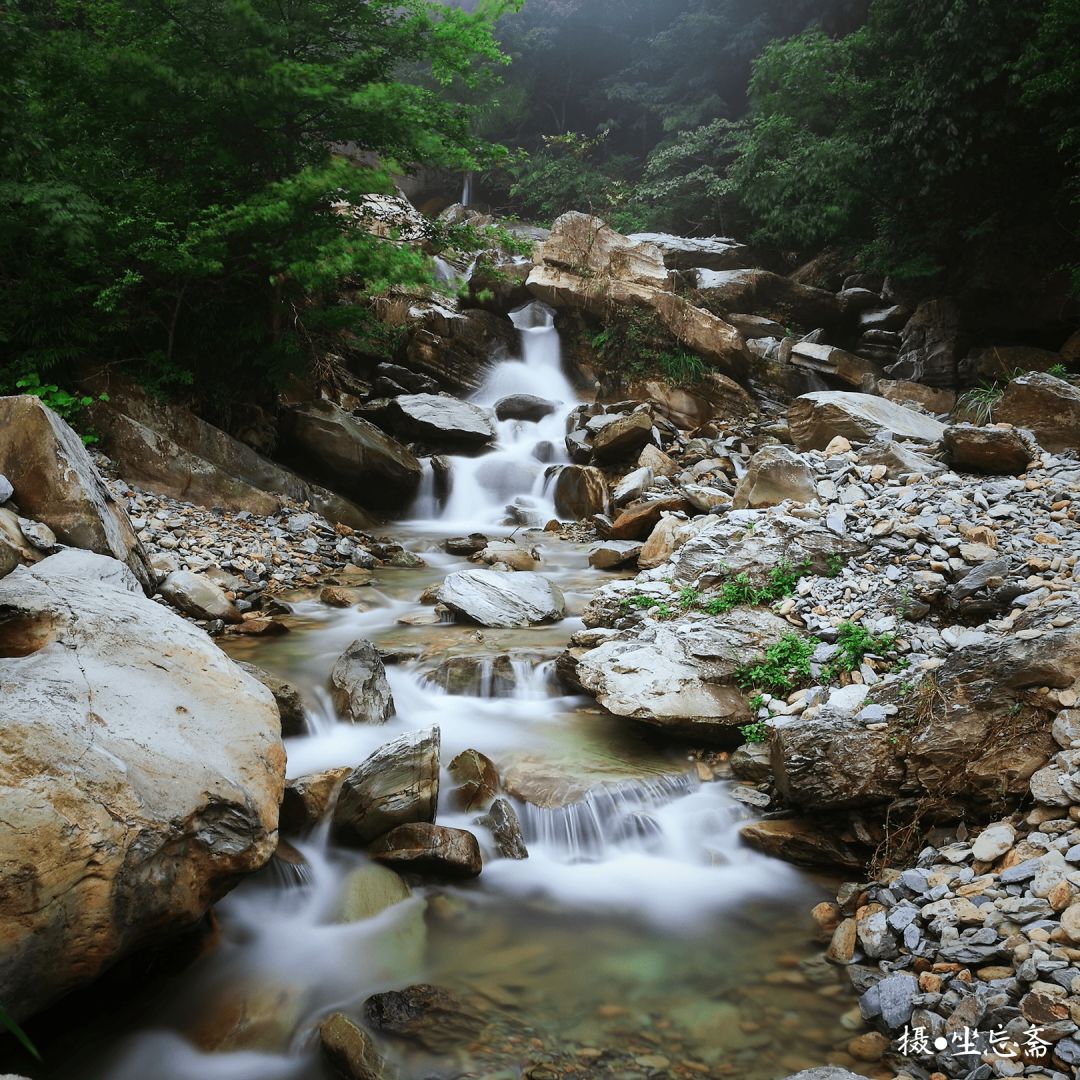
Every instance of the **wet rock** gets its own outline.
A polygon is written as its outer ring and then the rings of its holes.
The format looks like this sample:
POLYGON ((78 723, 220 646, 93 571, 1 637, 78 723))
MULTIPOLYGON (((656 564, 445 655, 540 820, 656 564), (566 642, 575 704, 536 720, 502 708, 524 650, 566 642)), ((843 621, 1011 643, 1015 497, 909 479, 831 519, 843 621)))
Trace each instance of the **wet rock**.
POLYGON ((439 783, 439 731, 438 727, 423 731, 407 733, 380 748, 345 778, 334 811, 332 832, 338 842, 351 846, 363 846, 402 824, 433 821, 437 806, 439 783))
POLYGON ((348 874, 343 882, 338 906, 337 919, 343 923, 353 923, 373 918, 394 905, 408 899, 412 894, 408 884, 394 871, 376 862, 356 869, 348 874))
POLYGON ((788 411, 792 440, 799 449, 825 449, 834 437, 841 436, 853 443, 867 443, 884 434, 932 444, 939 442, 944 433, 944 425, 928 416, 872 395, 845 392, 824 391, 803 395, 794 401, 788 411))
POLYGON ((488 411, 475 405, 446 395, 434 394, 416 394, 394 397, 380 416, 380 422, 397 435, 408 440, 418 440, 440 449, 479 449, 490 443, 495 437, 495 429, 488 411))
POLYGON ((554 413, 558 407, 556 403, 537 396, 526 394, 516 394, 500 398, 495 405, 495 413, 498 421, 515 420, 530 422, 537 422, 554 413))
POLYGON ((465 1004, 450 990, 429 984, 419 984, 397 991, 375 994, 365 1002, 365 1018, 374 1030, 412 1042, 433 1053, 445 1053, 465 1042, 470 1042, 482 1032, 486 1024, 483 1018, 465 1004))
POLYGON ((756 508, 776 505, 787 500, 802 504, 817 500, 816 479, 813 471, 803 459, 784 446, 769 446, 758 451, 749 462, 745 473, 737 485, 732 500, 734 509, 756 508))
POLYGON ((862 866, 862 858, 854 850, 822 829, 803 819, 786 818, 779 820, 760 821, 742 827, 739 834, 745 842, 757 850, 795 864, 814 866, 828 865, 855 869, 862 866))
POLYGON ((287 681, 253 664, 238 661, 238 666, 258 681, 271 692, 278 707, 281 720, 281 733, 283 737, 293 737, 305 734, 308 729, 306 714, 299 692, 287 681))
POLYGON ((242 621, 240 614, 221 588, 205 577, 188 571, 174 571, 167 576, 160 586, 161 594, 178 610, 196 619, 205 620, 219 619, 229 623, 238 623, 242 621))
POLYGON ((447 539, 443 543, 444 550, 453 555, 469 557, 483 550, 489 543, 489 538, 478 532, 465 537, 456 537, 447 539))
POLYGON ((510 574, 487 570, 467 570, 450 574, 439 589, 438 600, 457 614, 482 626, 497 627, 522 627, 558 621, 564 617, 565 602, 560 590, 541 574, 528 572, 510 574))
POLYGON ((350 771, 347 766, 333 769, 288 780, 285 786, 280 812, 280 827, 283 832, 304 833, 316 826, 329 814, 341 783, 350 771))
POLYGON ((517 860, 528 858, 528 852, 524 841, 518 816, 509 802, 501 797, 492 802, 487 814, 479 822, 490 829, 497 849, 502 857, 517 860))
POLYGON ((445 827, 426 822, 399 825, 369 845, 369 851, 373 858, 402 872, 443 880, 471 878, 479 875, 483 867, 478 842, 473 834, 465 830, 445 827))
POLYGON ((644 446, 653 441, 653 420, 647 413, 632 413, 620 417, 600 429, 595 435, 593 441, 593 453, 596 460, 602 463, 612 463, 636 458, 644 446))
POLYGON ((995 408, 995 419, 1032 432, 1042 447, 1054 453, 1070 450, 1080 450, 1080 389, 1068 382, 1047 374, 1030 372, 1009 382, 1001 399, 995 408))
POLYGON ((120 560, 132 571, 145 591, 151 592, 156 576, 124 510, 120 507, 104 483, 77 434, 64 421, 33 395, 0 397, 0 471, 14 489, 21 514, 47 525, 62 543, 120 560))
POLYGON ((467 749, 451 760, 447 770, 457 785, 452 794, 453 801, 458 808, 466 811, 483 810, 495 799, 500 789, 500 782, 497 769, 491 760, 475 749, 467 749))
POLYGON ((333 703, 342 722, 384 724, 395 714, 395 707, 382 659, 377 649, 371 642, 357 639, 341 654, 331 669, 330 687, 333 703))
POLYGON ((969 424, 950 425, 944 432, 943 445, 950 464, 957 471, 1015 475, 1025 472, 1032 461, 1038 456, 1039 448, 1025 431, 1013 428, 981 427, 969 424))
POLYGON ((512 541, 490 541, 483 550, 475 554, 472 561, 491 566, 501 565, 515 571, 530 571, 538 569, 540 565, 540 558, 538 549, 527 550, 512 541))
POLYGON ((735 669, 764 656, 764 649, 788 631, 788 624, 769 612, 739 609, 717 617, 709 624, 691 628, 658 625, 651 639, 609 640, 577 660, 576 679, 611 713, 649 722, 681 737, 723 742, 730 741, 734 728, 751 720, 745 694, 734 682, 735 669))
POLYGON ((594 545, 589 551, 589 565, 596 569, 607 570, 616 570, 635 565, 643 545, 637 541, 621 540, 607 540, 594 545))
POLYGON ((385 1075, 383 1061, 368 1035, 354 1022, 342 1013, 334 1013, 321 1023, 318 1030, 321 1051, 332 1071, 343 1080, 384 1080, 385 1075))
POLYGON ((554 497, 556 512, 560 517, 575 520, 585 520, 597 514, 607 513, 610 504, 606 477, 602 471, 594 467, 581 465, 568 465, 560 470, 555 482, 554 497))
POLYGON ((261 868, 275 851, 285 761, 277 710, 269 692, 232 662, 198 629, 162 605, 146 600, 129 568, 115 560, 72 548, 0 580, 0 607, 6 615, 0 635, 0 725, 5 733, 0 758, 5 827, 0 830, 0 920, 5 928, 0 947, 0 995, 16 1017, 28 1016, 65 992, 87 982, 124 955, 191 926, 245 874, 261 868))
POLYGON ((733 774, 740 779, 758 783, 772 779, 772 766, 768 745, 764 741, 755 743, 744 743, 731 754, 730 762, 733 774))
POLYGON ((288 410, 282 415, 283 449, 298 466, 320 482, 365 506, 377 509, 401 509, 409 505, 418 490, 422 474, 421 464, 412 453, 390 436, 369 422, 353 417, 331 402, 318 401, 288 410))

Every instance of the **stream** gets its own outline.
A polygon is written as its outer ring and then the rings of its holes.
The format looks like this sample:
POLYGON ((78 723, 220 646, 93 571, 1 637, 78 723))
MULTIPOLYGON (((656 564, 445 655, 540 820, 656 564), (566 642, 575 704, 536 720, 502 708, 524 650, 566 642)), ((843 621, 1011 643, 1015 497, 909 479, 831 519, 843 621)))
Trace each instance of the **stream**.
POLYGON ((610 576, 588 567, 587 545, 519 527, 514 536, 541 554, 541 568, 567 595, 567 618, 554 626, 507 631, 431 621, 418 596, 448 573, 473 565, 442 550, 444 538, 477 531, 507 537, 506 506, 541 525, 552 517, 550 466, 564 461, 565 414, 579 402, 561 370, 558 339, 549 312, 534 304, 516 315, 523 357, 497 364, 475 401, 488 406, 506 394, 536 394, 562 403, 541 422, 502 421, 492 453, 450 460, 451 490, 438 498, 431 468, 411 520, 394 526, 392 536, 427 562, 419 569, 379 569, 353 609, 329 608, 312 593, 289 595, 291 633, 277 638, 222 638, 225 650, 287 678, 303 694, 311 732, 286 741, 290 777, 359 762, 404 731, 440 727, 443 769, 438 823, 473 830, 484 852, 484 873, 466 885, 414 887, 410 898, 367 918, 342 921, 342 902, 369 864, 364 855, 331 845, 325 828, 304 838, 216 905, 217 934, 192 964, 149 976, 106 1011, 77 1022, 47 1044, 45 1076, 77 1080, 307 1080, 329 1077, 313 1032, 322 1018, 337 1009, 359 1017, 370 994, 424 982, 449 988, 481 1021, 462 1033, 441 1022, 418 1043, 379 1038, 379 1047, 406 1080, 434 1077, 711 1076, 766 1080, 823 1063, 851 1033, 839 1021, 852 1002, 815 942, 809 908, 829 894, 829 882, 747 849, 737 833, 753 813, 730 795, 730 780, 702 783, 687 750, 558 687, 553 661, 577 628, 585 601, 610 576), (469 747, 494 760, 522 823, 529 859, 500 859, 478 815, 452 809, 446 763, 469 747), (339 724, 326 689, 329 670, 342 650, 358 637, 384 648, 398 715, 384 726, 339 724), (446 692, 435 673, 450 657, 477 661, 446 692))

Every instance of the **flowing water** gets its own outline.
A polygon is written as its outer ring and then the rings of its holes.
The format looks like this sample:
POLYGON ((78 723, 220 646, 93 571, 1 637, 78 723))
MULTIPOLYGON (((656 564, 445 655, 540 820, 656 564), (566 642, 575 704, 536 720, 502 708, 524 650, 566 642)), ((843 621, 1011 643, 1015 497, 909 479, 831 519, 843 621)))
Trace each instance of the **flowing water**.
POLYGON ((825 883, 741 846, 737 831, 750 812, 731 796, 729 782, 700 783, 686 752, 559 689, 552 662, 580 621, 578 613, 603 576, 588 567, 585 546, 537 532, 524 534, 568 599, 568 617, 558 625, 526 630, 494 630, 443 623, 412 626, 421 590, 469 563, 442 552, 440 540, 466 530, 506 535, 505 505, 526 496, 541 518, 550 514, 548 465, 559 462, 566 413, 577 402, 562 372, 551 314, 536 306, 517 314, 524 357, 498 365, 476 400, 488 405, 508 393, 534 393, 562 403, 541 423, 500 423, 497 449, 482 457, 451 460, 451 494, 440 504, 431 491, 421 497, 414 521, 395 528, 396 537, 427 560, 424 569, 381 569, 354 609, 330 609, 309 594, 295 596, 290 634, 270 640, 228 639, 226 648, 289 679, 304 695, 311 732, 287 742, 290 777, 358 762, 402 731, 440 727, 443 763, 470 746, 495 760, 521 821, 530 856, 522 862, 496 858, 487 829, 449 804, 453 783, 444 770, 438 822, 474 831, 486 857, 482 877, 463 886, 416 886, 410 898, 366 919, 343 921, 343 900, 368 864, 363 854, 336 848, 320 829, 220 902, 213 945, 179 971, 155 974, 46 1044, 48 1066, 33 1076, 94 1080, 309 1080, 327 1076, 313 1034, 320 1019, 336 1009, 363 1017, 363 1001, 374 993, 426 981, 451 989, 462 1003, 462 1017, 442 1020, 417 1043, 387 1038, 379 1046, 407 1080, 424 1077, 709 1076, 764 1080, 824 1062, 846 1035, 837 1020, 848 1005, 834 972, 822 964, 807 910, 827 893, 825 883), (339 724, 325 687, 334 658, 355 638, 369 638, 395 655, 388 669, 398 714, 385 726, 339 724))

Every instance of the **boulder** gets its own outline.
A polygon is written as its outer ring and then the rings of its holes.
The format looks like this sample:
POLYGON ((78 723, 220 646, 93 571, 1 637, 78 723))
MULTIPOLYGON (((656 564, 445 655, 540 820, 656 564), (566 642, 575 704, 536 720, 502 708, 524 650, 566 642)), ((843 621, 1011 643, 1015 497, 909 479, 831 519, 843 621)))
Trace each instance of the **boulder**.
POLYGON ((0 474, 0 505, 4 504, 12 497, 14 490, 12 485, 5 475, 0 474))
POLYGON ((285 762, 277 710, 270 693, 223 654, 204 633, 164 606, 146 600, 129 568, 114 559, 69 549, 30 567, 22 567, 0 581, 0 607, 6 614, 0 633, 0 729, 0 787, 4 824, 0 832, 0 999, 17 1018, 28 1016, 64 993, 91 980, 124 955, 192 926, 241 876, 265 865, 275 849, 285 762))
POLYGON ((783 339, 787 334, 787 328, 774 320, 763 316, 729 312, 726 317, 728 322, 748 340, 763 338, 783 339))
POLYGON ((369 641, 357 639, 344 651, 333 665, 330 676, 331 696, 339 717, 343 722, 385 724, 395 713, 394 701, 386 675, 383 661, 376 647, 369 641))
POLYGON ((447 395, 433 394, 400 395, 391 400, 381 414, 381 423, 396 435, 409 440, 417 440, 437 449, 482 449, 495 438, 495 428, 488 410, 447 395))
POLYGON ((339 1012, 332 1014, 321 1023, 318 1030, 320 1047, 323 1055, 334 1074, 344 1080, 384 1080, 385 1075, 383 1062, 369 1035, 352 1020, 339 1012))
POLYGON ((652 417, 645 413, 633 413, 619 417, 599 430, 593 438, 593 453, 596 460, 602 463, 609 463, 634 459, 646 444, 654 441, 652 417))
POLYGON ((611 537, 616 540, 642 540, 648 537, 665 512, 674 513, 688 513, 691 508, 690 504, 682 495, 641 501, 631 504, 616 518, 612 526, 611 537))
POLYGON ((597 514, 608 514, 610 503, 606 476, 599 468, 582 465, 569 465, 560 469, 555 481, 554 498, 556 512, 560 517, 572 520, 586 520, 597 514))
POLYGON ((929 300, 920 304, 903 329, 900 347, 896 362, 887 369, 893 378, 923 383, 933 386, 955 388, 964 381, 961 360, 967 349, 960 310, 955 301, 947 298, 929 300))
POLYGON ((410 732, 384 745, 350 773, 343 782, 333 814, 332 834, 338 842, 350 846, 363 846, 400 825, 434 821, 438 799, 440 734, 438 727, 424 731, 410 732))
POLYGON ((362 505, 378 509, 402 509, 410 503, 418 490, 422 474, 421 464, 409 450, 372 424, 353 417, 337 406, 325 401, 317 401, 288 410, 282 416, 283 438, 281 453, 318 481, 333 486, 362 505))
POLYGON ((49 526, 61 543, 117 559, 128 566, 146 592, 152 592, 156 576, 126 514, 106 487, 78 435, 56 414, 33 395, 0 397, 0 471, 14 488, 15 499, 22 514, 49 526))
POLYGON ((745 693, 733 681, 737 667, 764 658, 764 650, 791 629, 782 618, 760 609, 738 609, 713 618, 708 623, 659 625, 650 637, 608 640, 577 659, 575 676, 582 687, 610 712, 657 726, 674 735, 710 743, 729 743, 736 734, 736 727, 752 720, 745 693))
POLYGON ((716 272, 702 271, 697 274, 697 290, 704 306, 712 311, 750 313, 769 317, 785 326, 796 325, 804 327, 835 327, 843 321, 843 314, 840 302, 834 293, 795 282, 790 278, 765 270, 744 268, 716 272))
POLYGON ((365 1014, 368 1026, 376 1031, 388 1033, 418 1046, 433 1054, 446 1056, 459 1044, 473 1042, 486 1026, 483 1017, 467 1006, 451 990, 428 984, 418 984, 399 990, 375 994, 365 1002, 365 1014))
POLYGON ((498 772, 491 760, 477 750, 467 749, 452 759, 448 766, 448 772, 458 785, 453 791, 453 799, 458 808, 466 811, 485 810, 495 798, 500 790, 500 782, 498 772))
POLYGON ((498 421, 515 420, 529 422, 537 422, 554 413, 558 407, 557 403, 534 395, 524 394, 514 394, 499 399, 494 406, 498 421))
POLYGON ((425 822, 399 825, 370 845, 369 850, 374 859, 399 871, 442 880, 471 878, 480 875, 482 868, 482 858, 476 837, 466 830, 441 826, 425 822))
POLYGON ((308 728, 306 714, 299 692, 287 681, 253 664, 237 661, 238 665, 246 672, 257 680, 271 692, 279 709, 281 724, 281 733, 283 737, 292 737, 306 734, 308 728))
POLYGON ((653 247, 659 252, 667 270, 692 270, 696 268, 715 270, 725 270, 750 265, 755 257, 747 246, 729 238, 717 237, 685 237, 664 233, 634 233, 627 238, 632 242, 653 247))
POLYGON ((242 621, 241 615, 219 586, 203 575, 184 570, 177 570, 169 574, 160 585, 161 595, 180 611, 193 618, 201 620, 220 619, 229 623, 238 623, 242 621))
POLYGON ((329 814, 341 783, 351 770, 346 766, 287 780, 280 810, 280 827, 283 832, 304 833, 315 827, 329 814))
POLYGON ((609 540, 600 542, 590 547, 588 555, 589 565, 596 569, 607 570, 616 570, 636 565, 637 559, 642 549, 642 542, 632 541, 609 540))
POLYGON ((892 380, 880 379, 877 384, 878 393, 886 399, 897 404, 922 408, 931 413, 938 414, 947 414, 952 412, 956 405, 956 395, 953 390, 929 387, 924 384, 901 380, 892 380))
POLYGON ((666 381, 654 379, 631 383, 628 392, 633 399, 649 403, 655 415, 663 417, 682 429, 694 429, 716 418, 748 417, 757 411, 757 403, 751 394, 732 378, 715 371, 707 371, 688 386, 676 386, 666 381))
POLYGON ((506 628, 531 626, 560 620, 564 617, 565 603, 561 590, 541 574, 532 572, 507 573, 477 569, 457 572, 447 576, 437 594, 438 601, 459 615, 482 626, 506 628))
POLYGON ((1015 428, 982 427, 964 423, 949 426, 944 432, 943 443, 948 461, 955 471, 1016 475, 1026 471, 1039 454, 1039 448, 1028 432, 1015 428))
POLYGON ((785 446, 765 446, 752 457, 743 476, 737 485, 731 503, 735 509, 756 508, 771 506, 787 501, 803 504, 815 501, 817 497, 815 474, 807 462, 785 446))
POLYGON ((103 376, 86 381, 93 393, 108 391, 108 402, 96 401, 89 410, 90 420, 102 440, 101 445, 125 480, 154 492, 207 507, 249 512, 258 517, 277 513, 286 498, 305 504, 331 521, 338 521, 361 530, 372 526, 372 518, 356 504, 326 488, 311 483, 179 405, 160 402, 136 386, 114 376, 103 376))
POLYGON ((861 387, 868 376, 874 379, 881 375, 881 369, 874 361, 868 360, 854 353, 823 343, 803 342, 796 343, 792 348, 788 360, 793 366, 827 375, 855 387, 861 387))
POLYGON ((519 819, 511 804, 505 798, 497 798, 492 803, 486 815, 479 821, 490 830, 498 852, 502 857, 517 860, 528 859, 528 852, 524 841, 519 819))
POLYGON ((853 443, 866 443, 883 434, 891 434, 897 438, 933 444, 939 442, 944 433, 944 425, 928 416, 876 396, 843 391, 821 391, 800 396, 789 407, 788 416, 792 440, 800 450, 825 449, 834 437, 841 436, 853 443))
POLYGON ((530 571, 538 569, 541 564, 538 549, 527 550, 512 541, 489 541, 483 549, 472 556, 472 561, 491 566, 505 566, 514 571, 530 571))
POLYGON ((1028 373, 1010 381, 995 409, 995 419, 1032 431, 1042 447, 1054 453, 1071 450, 1080 450, 1080 389, 1066 381, 1044 373, 1028 373))
POLYGON ((812 866, 835 866, 850 869, 862 869, 865 860, 853 848, 831 835, 829 830, 820 828, 808 821, 796 817, 750 823, 740 828, 740 836, 748 845, 771 856, 799 865, 812 866))
POLYGON ((579 310, 600 319, 608 318, 612 308, 624 305, 651 310, 670 333, 688 349, 738 374, 745 370, 751 359, 742 336, 720 317, 693 305, 673 292, 661 252, 650 244, 636 243, 614 231, 597 218, 571 211, 557 219, 546 242, 538 248, 539 263, 530 273, 527 283, 531 293, 554 308, 579 310))
POLYGON ((24 533, 18 515, 6 508, 0 508, 0 578, 4 577, 20 565, 37 563, 43 557, 41 553, 30 541, 24 533))
POLYGON ((626 475, 616 484, 613 493, 613 499, 616 507, 622 507, 642 497, 653 484, 654 478, 653 470, 646 466, 637 468, 626 475))

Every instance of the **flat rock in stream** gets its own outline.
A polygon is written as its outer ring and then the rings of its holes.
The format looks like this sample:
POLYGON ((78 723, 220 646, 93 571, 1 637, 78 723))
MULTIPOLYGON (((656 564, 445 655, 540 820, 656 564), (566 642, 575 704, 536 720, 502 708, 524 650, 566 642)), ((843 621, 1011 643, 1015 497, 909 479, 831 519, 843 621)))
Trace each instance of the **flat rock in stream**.
POLYGON ((564 617, 565 603, 561 590, 541 574, 527 571, 512 573, 475 569, 449 574, 438 591, 438 601, 459 615, 482 626, 501 628, 523 627, 558 621, 564 617))

